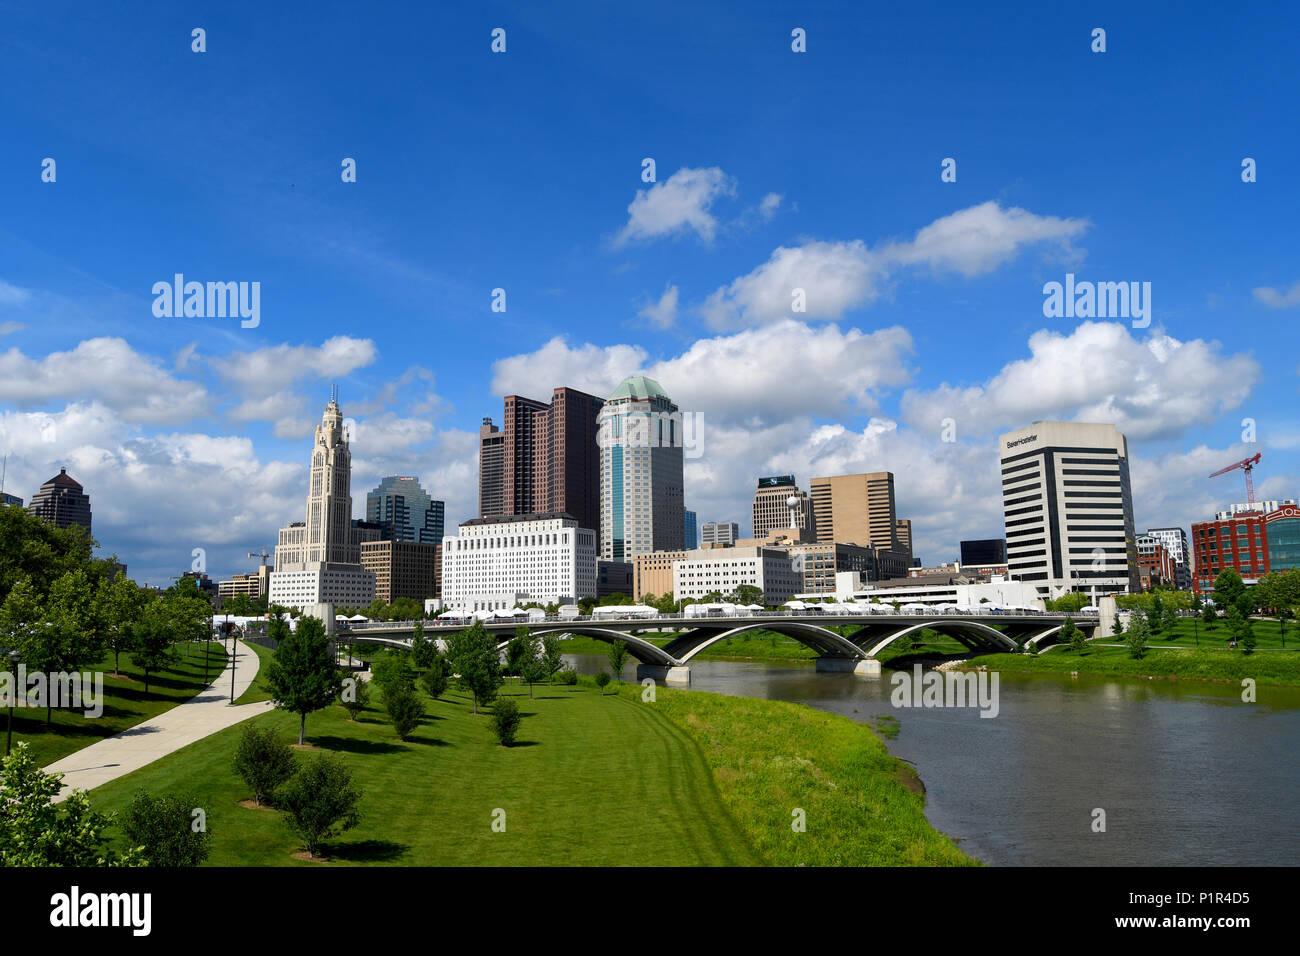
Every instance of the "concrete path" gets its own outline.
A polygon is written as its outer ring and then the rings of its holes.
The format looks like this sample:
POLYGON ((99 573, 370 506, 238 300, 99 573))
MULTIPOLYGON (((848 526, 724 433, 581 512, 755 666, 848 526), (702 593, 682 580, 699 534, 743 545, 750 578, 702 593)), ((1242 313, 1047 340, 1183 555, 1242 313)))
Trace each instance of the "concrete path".
POLYGON ((129 773, 211 734, 272 709, 274 703, 270 701, 231 706, 231 668, 234 664, 234 699, 238 699, 254 680, 259 669, 259 657, 249 646, 239 640, 235 656, 213 683, 192 698, 155 717, 80 750, 44 768, 46 772, 63 774, 63 787, 55 801, 66 799, 72 789, 89 790, 129 773))

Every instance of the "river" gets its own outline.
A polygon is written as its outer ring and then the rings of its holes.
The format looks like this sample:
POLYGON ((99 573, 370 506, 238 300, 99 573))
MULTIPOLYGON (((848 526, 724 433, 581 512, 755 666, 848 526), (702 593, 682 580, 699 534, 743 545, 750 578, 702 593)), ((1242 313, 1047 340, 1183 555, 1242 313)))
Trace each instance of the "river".
MULTIPOLYGON (((1233 684, 1040 675, 1000 675, 997 717, 981 718, 976 708, 896 708, 890 703, 892 670, 880 678, 815 673, 811 665, 691 661, 692 690, 796 702, 864 722, 887 715, 898 720, 898 736, 885 740, 892 754, 913 764, 926 787, 926 813, 932 825, 957 840, 964 851, 991 865, 1298 865, 1300 859, 1300 688, 1260 687, 1257 704, 1242 703, 1240 687, 1233 684), (1094 809, 1105 810, 1105 832, 1093 832, 1094 809)), ((593 673, 608 665, 601 655, 570 655, 579 673, 593 673)))

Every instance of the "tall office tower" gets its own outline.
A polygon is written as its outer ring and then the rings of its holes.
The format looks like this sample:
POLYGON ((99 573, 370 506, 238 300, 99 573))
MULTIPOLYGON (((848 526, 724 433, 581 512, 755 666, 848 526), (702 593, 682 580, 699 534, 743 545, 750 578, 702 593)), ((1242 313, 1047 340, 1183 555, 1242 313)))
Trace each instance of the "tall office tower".
POLYGON ((444 502, 430 498, 421 487, 417 478, 404 476, 391 476, 382 479, 378 486, 367 495, 366 521, 382 527, 382 537, 387 540, 420 542, 440 544, 444 533, 444 502))
POLYGON ((89 496, 83 492, 83 486, 67 475, 65 468, 61 468, 59 474, 46 481, 32 498, 28 509, 30 513, 51 523, 60 528, 66 528, 72 525, 79 525, 91 532, 92 520, 89 496))
POLYGON ((599 454, 597 445, 598 415, 604 400, 571 388, 562 387, 554 389, 550 404, 514 395, 505 397, 503 429, 498 434, 486 418, 480 432, 480 509, 485 517, 543 513, 569 513, 578 520, 580 527, 598 530, 600 490, 599 454), (498 487, 493 465, 496 448, 500 448, 500 503, 497 509, 483 503, 498 487))
POLYGON ((316 430, 312 452, 305 521, 281 528, 269 590, 269 603, 304 609, 326 604, 352 606, 370 603, 374 599, 375 577, 360 565, 360 540, 377 537, 379 529, 354 522, 351 516, 349 441, 334 391, 316 430))
POLYGON ((975 567, 999 565, 1006 564, 1006 543, 1004 539, 977 539, 973 540, 961 540, 960 545, 960 565, 975 567))
POLYGON ((1149 528, 1147 534, 1161 542, 1175 564, 1174 574, 1176 590, 1188 590, 1192 588, 1191 552, 1186 531, 1180 527, 1149 528))
POLYGON ((752 505, 753 537, 760 541, 769 537, 775 531, 796 527, 805 534, 800 537, 808 542, 815 538, 816 530, 812 498, 796 486, 795 475, 780 475, 759 478, 752 505), (793 509, 788 501, 792 497, 797 499, 793 509), (792 516, 796 523, 792 525, 792 516))
POLYGON ((504 435, 493 423, 491 417, 483 417, 479 434, 479 517, 497 517, 504 513, 503 492, 504 468, 504 435))
POLYGON ((695 511, 689 510, 684 510, 684 544, 687 549, 698 547, 699 537, 697 515, 695 511))
POLYGON ((1097 597, 1108 594, 1135 593, 1140 589, 1126 438, 1113 425, 1038 421, 1030 426, 1000 436, 999 443, 1009 576, 1034 585, 1042 598, 1052 598, 1072 589, 1097 597))
POLYGON ((701 545, 734 545, 739 535, 738 524, 734 522, 714 522, 705 522, 702 530, 701 539, 701 545))
POLYGON ((912 528, 910 519, 898 519, 895 523, 897 545, 896 549, 906 554, 908 564, 913 566, 912 528))
POLYGON ((872 546, 878 549, 900 551, 895 506, 894 477, 891 472, 870 473, 812 478, 811 494, 817 540, 822 543, 838 542, 872 546))
POLYGON ((599 414, 601 495, 600 500, 600 551, 604 560, 629 561, 646 552, 683 549, 684 539, 683 469, 682 424, 680 411, 657 382, 642 376, 632 376, 620 384, 605 402, 599 414))

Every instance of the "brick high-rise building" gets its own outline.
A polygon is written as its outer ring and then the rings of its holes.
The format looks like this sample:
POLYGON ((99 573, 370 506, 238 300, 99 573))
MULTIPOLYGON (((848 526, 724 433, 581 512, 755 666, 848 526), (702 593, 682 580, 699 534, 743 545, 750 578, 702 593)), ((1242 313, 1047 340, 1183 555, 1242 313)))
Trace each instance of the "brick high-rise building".
POLYGON ((44 483, 32 498, 28 509, 33 515, 42 518, 60 528, 65 528, 75 524, 83 527, 90 533, 92 525, 92 519, 89 496, 83 492, 83 486, 67 475, 65 468, 61 468, 60 473, 44 483))
POLYGON ((505 396, 503 425, 499 433, 487 418, 480 430, 480 517, 491 517, 543 513, 568 513, 578 520, 580 527, 599 531, 600 509, 599 451, 597 446, 598 416, 604 400, 568 387, 555 388, 550 404, 516 395, 505 396))
POLYGON ((850 543, 900 551, 895 503, 894 476, 890 471, 860 474, 813 478, 810 485, 817 541, 824 543, 850 543))

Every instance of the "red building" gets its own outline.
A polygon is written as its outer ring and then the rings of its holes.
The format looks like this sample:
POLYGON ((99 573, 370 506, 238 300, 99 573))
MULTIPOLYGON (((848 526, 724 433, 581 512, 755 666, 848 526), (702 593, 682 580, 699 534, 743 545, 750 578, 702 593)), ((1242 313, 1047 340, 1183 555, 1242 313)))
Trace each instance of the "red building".
POLYGON ((1234 568, 1249 585, 1271 571, 1300 567, 1300 506, 1289 502, 1268 513, 1256 512, 1220 513, 1214 521, 1193 524, 1191 545, 1195 558, 1194 589, 1199 592, 1212 591, 1215 578, 1224 568, 1234 568))
POLYGON ((1139 576, 1144 591, 1149 591, 1157 586, 1176 586, 1176 561, 1160 540, 1149 534, 1144 534, 1137 537, 1136 542, 1138 556, 1139 576))

